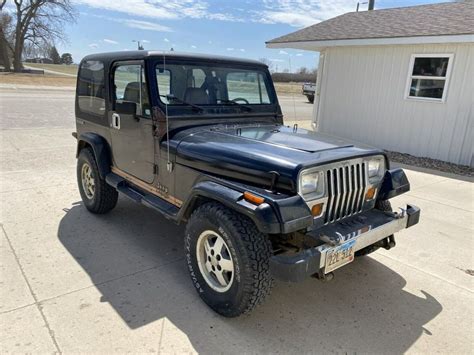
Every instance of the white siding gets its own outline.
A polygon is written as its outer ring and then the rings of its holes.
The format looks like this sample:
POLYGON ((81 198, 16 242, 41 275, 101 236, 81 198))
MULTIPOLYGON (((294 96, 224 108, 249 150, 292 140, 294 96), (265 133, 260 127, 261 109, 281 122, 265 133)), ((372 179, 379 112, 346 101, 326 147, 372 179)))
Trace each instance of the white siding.
POLYGON ((467 165, 473 165, 474 67, 474 44, 442 44, 357 47, 332 47, 326 49, 325 66, 322 81, 320 104, 319 130, 328 133, 366 143, 385 149, 467 165), (446 101, 444 103, 420 101, 405 98, 408 72, 411 55, 418 53, 454 53, 446 101))

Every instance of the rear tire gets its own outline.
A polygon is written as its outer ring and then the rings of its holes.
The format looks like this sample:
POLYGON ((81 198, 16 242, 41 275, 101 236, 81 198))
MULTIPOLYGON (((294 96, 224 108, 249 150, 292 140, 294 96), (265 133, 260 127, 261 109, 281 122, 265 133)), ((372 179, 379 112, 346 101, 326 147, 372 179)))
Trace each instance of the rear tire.
POLYGON ((228 317, 234 317, 249 312, 262 302, 270 292, 273 283, 269 268, 269 259, 272 253, 271 243, 266 235, 258 231, 254 223, 247 217, 236 213, 217 203, 211 202, 200 206, 194 211, 187 224, 185 235, 185 253, 189 271, 193 283, 200 297, 208 306, 221 315, 228 317))
MULTIPOLYGON (((377 200, 374 208, 385 212, 392 212, 392 209, 390 201, 386 200, 377 200)), ((368 255, 374 252, 381 247, 378 246, 373 244, 366 247, 354 253, 356 257, 364 256, 368 255)), ((387 238, 389 237, 391 236, 387 236, 387 238)))
POLYGON ((90 148, 83 148, 80 152, 77 163, 77 178, 80 194, 85 207, 91 212, 95 214, 104 214, 110 211, 116 206, 118 199, 118 193, 114 188, 107 184, 105 180, 100 177, 95 156, 90 148))

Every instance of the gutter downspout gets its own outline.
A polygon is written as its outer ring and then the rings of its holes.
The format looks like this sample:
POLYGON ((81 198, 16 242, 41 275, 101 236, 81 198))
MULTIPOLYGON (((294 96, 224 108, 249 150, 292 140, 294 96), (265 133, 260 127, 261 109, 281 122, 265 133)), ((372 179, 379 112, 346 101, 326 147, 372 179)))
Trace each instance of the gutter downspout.
POLYGON ((315 97, 313 105, 313 112, 312 127, 314 131, 318 131, 321 112, 321 90, 324 72, 324 65, 326 54, 326 50, 320 50, 319 63, 317 73, 315 97))

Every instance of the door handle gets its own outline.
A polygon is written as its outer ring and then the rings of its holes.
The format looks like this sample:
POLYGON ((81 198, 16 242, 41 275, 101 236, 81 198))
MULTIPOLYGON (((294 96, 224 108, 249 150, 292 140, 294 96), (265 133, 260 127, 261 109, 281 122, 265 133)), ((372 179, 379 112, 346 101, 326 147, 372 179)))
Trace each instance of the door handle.
POLYGON ((120 115, 116 113, 113 113, 112 116, 112 127, 116 129, 120 129, 120 115))

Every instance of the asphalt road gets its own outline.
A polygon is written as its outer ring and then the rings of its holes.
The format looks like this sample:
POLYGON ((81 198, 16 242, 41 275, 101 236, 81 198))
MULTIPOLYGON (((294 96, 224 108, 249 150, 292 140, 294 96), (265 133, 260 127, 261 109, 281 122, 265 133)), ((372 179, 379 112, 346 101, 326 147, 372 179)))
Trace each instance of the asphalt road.
MULTIPOLYGON (((397 234, 397 247, 389 251, 381 250, 337 271, 334 281, 324 283, 311 279, 299 284, 277 283, 267 302, 250 315, 234 319, 225 319, 210 311, 199 299, 189 279, 183 258, 183 226, 176 226, 145 207, 121 198, 116 209, 104 216, 91 215, 82 205, 75 181, 75 142, 70 133, 74 128, 72 91, 0 90, 0 192, 1 196, 0 293, 0 352, 73 352, 254 353, 418 353, 423 352, 472 353, 473 345, 473 200, 473 184, 460 177, 418 171, 409 167, 407 171, 413 190, 391 202, 397 206, 411 201, 422 208, 421 224, 397 234)), ((296 107, 310 116, 311 106, 301 101, 296 107)))

